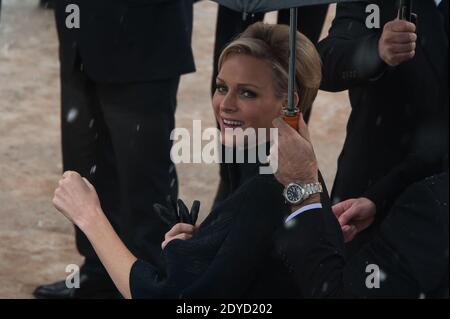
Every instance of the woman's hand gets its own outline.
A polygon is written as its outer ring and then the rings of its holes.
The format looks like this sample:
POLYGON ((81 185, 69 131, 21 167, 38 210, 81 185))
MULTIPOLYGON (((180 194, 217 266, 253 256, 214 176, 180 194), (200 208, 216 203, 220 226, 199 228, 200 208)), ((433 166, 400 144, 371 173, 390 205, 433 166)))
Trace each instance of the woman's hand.
POLYGON ((57 210, 64 214, 67 218, 81 229, 86 235, 105 268, 118 289, 125 298, 131 298, 130 279, 131 268, 137 259, 126 247, 117 234, 101 209, 100 202, 95 188, 87 180, 75 172, 68 171, 64 173, 54 194, 53 203, 57 210))
POLYGON ((162 243, 162 249, 164 249, 171 240, 178 239, 185 240, 191 238, 194 232, 197 228, 196 226, 190 224, 180 223, 179 223, 174 226, 173 226, 171 230, 165 234, 165 239, 162 243))
POLYGON ((53 203, 56 209, 69 219, 73 223, 82 229, 91 223, 96 217, 101 210, 100 202, 98 196, 94 187, 90 184, 88 180, 80 176, 77 172, 67 171, 63 175, 59 182, 59 186, 54 193, 53 203))

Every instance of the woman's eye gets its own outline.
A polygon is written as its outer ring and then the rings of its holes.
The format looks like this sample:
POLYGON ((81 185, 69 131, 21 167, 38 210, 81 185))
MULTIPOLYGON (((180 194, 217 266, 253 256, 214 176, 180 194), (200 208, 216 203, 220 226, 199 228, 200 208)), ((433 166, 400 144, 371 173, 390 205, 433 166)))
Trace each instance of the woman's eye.
POLYGON ((217 91, 220 93, 226 93, 227 89, 226 86, 217 84, 216 87, 217 91))
POLYGON ((246 90, 242 91, 241 95, 247 98, 255 98, 257 95, 253 92, 249 90, 246 90))

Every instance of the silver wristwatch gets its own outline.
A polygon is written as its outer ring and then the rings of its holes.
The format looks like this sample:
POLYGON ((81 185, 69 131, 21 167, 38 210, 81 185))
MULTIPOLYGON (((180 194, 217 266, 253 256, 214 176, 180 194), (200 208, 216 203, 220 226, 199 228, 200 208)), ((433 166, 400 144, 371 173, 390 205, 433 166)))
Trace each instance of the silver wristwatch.
POLYGON ((307 199, 313 195, 323 192, 323 189, 321 183, 303 184, 305 183, 290 183, 284 188, 283 194, 287 202, 292 205, 296 205, 300 204, 307 199))

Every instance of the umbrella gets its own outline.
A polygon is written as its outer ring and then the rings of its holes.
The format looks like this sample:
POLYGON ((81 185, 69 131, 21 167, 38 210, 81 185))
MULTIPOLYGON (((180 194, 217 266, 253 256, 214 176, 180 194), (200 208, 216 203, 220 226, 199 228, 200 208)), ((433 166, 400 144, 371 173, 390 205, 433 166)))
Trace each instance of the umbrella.
POLYGON ((324 4, 344 2, 353 1, 351 0, 287 0, 212 0, 224 6, 236 11, 248 13, 266 12, 299 7, 324 4))
POLYGON ((290 9, 290 43, 289 66, 288 104, 284 111, 284 118, 287 123, 294 128, 297 129, 298 123, 299 111, 294 104, 295 71, 296 55, 296 45, 297 7, 306 6, 353 1, 356 0, 212 0, 228 8, 239 12, 248 13, 266 12, 279 10, 282 9, 290 9))

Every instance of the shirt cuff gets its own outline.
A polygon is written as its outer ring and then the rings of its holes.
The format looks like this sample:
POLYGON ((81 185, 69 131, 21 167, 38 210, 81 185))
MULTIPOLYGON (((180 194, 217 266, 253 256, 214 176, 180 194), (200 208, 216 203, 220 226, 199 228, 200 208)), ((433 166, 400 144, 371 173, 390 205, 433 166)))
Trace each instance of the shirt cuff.
POLYGON ((316 209, 322 209, 323 207, 321 203, 316 203, 314 204, 310 204, 303 207, 299 209, 287 217, 285 221, 286 224, 299 215, 305 212, 316 209))

